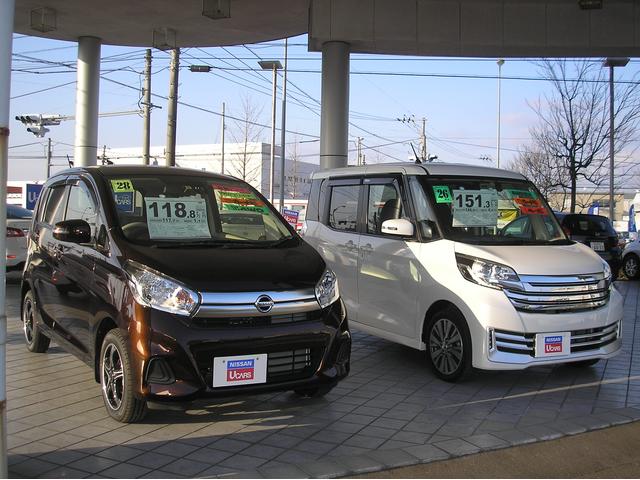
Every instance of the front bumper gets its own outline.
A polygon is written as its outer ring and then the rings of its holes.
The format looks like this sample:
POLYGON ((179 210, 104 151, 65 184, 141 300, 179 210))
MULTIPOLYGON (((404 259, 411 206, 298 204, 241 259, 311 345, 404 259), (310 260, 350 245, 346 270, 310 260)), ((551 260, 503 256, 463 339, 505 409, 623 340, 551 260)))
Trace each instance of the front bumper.
POLYGON ((305 318, 289 323, 270 325, 264 322, 238 321, 227 323, 218 319, 204 325, 184 318, 140 306, 136 307, 136 321, 130 323, 130 347, 138 396, 154 402, 189 401, 197 398, 260 393, 277 390, 310 389, 323 386, 332 386, 348 374, 350 367, 351 338, 344 306, 341 299, 329 307, 305 318), (237 386, 213 387, 213 358, 249 354, 268 354, 266 383, 237 386))
POLYGON ((492 290, 467 282, 468 298, 484 298, 484 303, 465 303, 462 310, 470 329, 472 344, 472 363, 475 368, 486 370, 517 370, 537 366, 572 362, 597 358, 610 358, 619 353, 623 344, 620 337, 623 314, 623 298, 613 287, 608 301, 604 306, 591 310, 557 313, 529 313, 516 310, 502 290, 492 290), (571 347, 568 355, 549 357, 536 357, 535 339, 537 334, 548 333, 571 332, 571 347))

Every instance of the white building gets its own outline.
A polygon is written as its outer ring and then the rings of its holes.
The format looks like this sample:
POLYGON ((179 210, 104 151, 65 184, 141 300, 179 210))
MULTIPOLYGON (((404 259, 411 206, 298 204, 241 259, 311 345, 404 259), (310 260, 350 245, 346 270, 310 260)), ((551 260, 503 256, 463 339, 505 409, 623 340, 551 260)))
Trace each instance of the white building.
MULTIPOLYGON (((225 143, 224 173, 246 181, 259 190, 265 196, 269 197, 270 144, 257 142, 244 144, 225 143)), ((221 144, 200 144, 198 145, 176 145, 175 161, 177 166, 188 168, 198 169, 219 174, 222 170, 221 144)), ((285 198, 293 198, 304 199, 308 198, 310 186, 310 174, 320 169, 319 165, 286 159, 285 164, 285 198)), ((142 148, 118 148, 105 151, 106 159, 116 164, 142 164, 142 148)), ((165 165, 165 146, 157 146, 150 148, 150 164, 165 165)), ((280 185, 280 148, 276 147, 275 168, 274 196, 279 199, 280 185)))

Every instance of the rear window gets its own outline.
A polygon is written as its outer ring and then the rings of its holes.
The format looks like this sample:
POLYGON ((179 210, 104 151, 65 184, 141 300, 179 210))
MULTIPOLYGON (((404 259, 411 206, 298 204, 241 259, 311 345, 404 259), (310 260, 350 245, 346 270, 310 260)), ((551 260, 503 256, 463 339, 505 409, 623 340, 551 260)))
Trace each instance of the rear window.
POLYGON ((617 235, 608 218, 602 216, 592 215, 567 215, 564 219, 562 223, 564 227, 568 228, 572 235, 583 235, 600 234, 604 233, 610 235, 617 235))

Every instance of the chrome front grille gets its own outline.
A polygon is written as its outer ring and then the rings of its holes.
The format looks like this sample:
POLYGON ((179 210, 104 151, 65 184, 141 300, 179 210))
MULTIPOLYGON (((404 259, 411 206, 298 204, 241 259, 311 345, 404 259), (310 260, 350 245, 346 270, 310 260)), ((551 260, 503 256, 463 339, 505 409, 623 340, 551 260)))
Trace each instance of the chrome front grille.
POLYGON ((596 274, 561 276, 543 276, 519 275, 520 282, 502 282, 504 292, 517 310, 527 312, 550 313, 596 309, 608 304, 610 293, 610 284, 602 272, 596 274))
MULTIPOLYGON (((617 340, 619 333, 619 323, 616 322, 607 326, 588 329, 576 330, 570 332, 570 344, 571 348, 570 353, 584 352, 586 351, 597 350, 617 340)), ((514 332, 502 330, 490 329, 490 348, 500 352, 524 355, 535 357, 536 347, 536 333, 530 333, 514 332)))

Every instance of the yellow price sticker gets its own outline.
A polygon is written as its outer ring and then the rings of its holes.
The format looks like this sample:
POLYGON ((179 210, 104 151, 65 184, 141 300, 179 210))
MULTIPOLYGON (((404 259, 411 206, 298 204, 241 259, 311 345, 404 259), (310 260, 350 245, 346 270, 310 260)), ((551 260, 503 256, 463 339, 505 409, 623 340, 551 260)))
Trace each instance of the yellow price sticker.
POLYGON ((117 179, 115 180, 111 180, 111 184, 113 192, 134 192, 133 186, 130 180, 126 179, 117 179))

